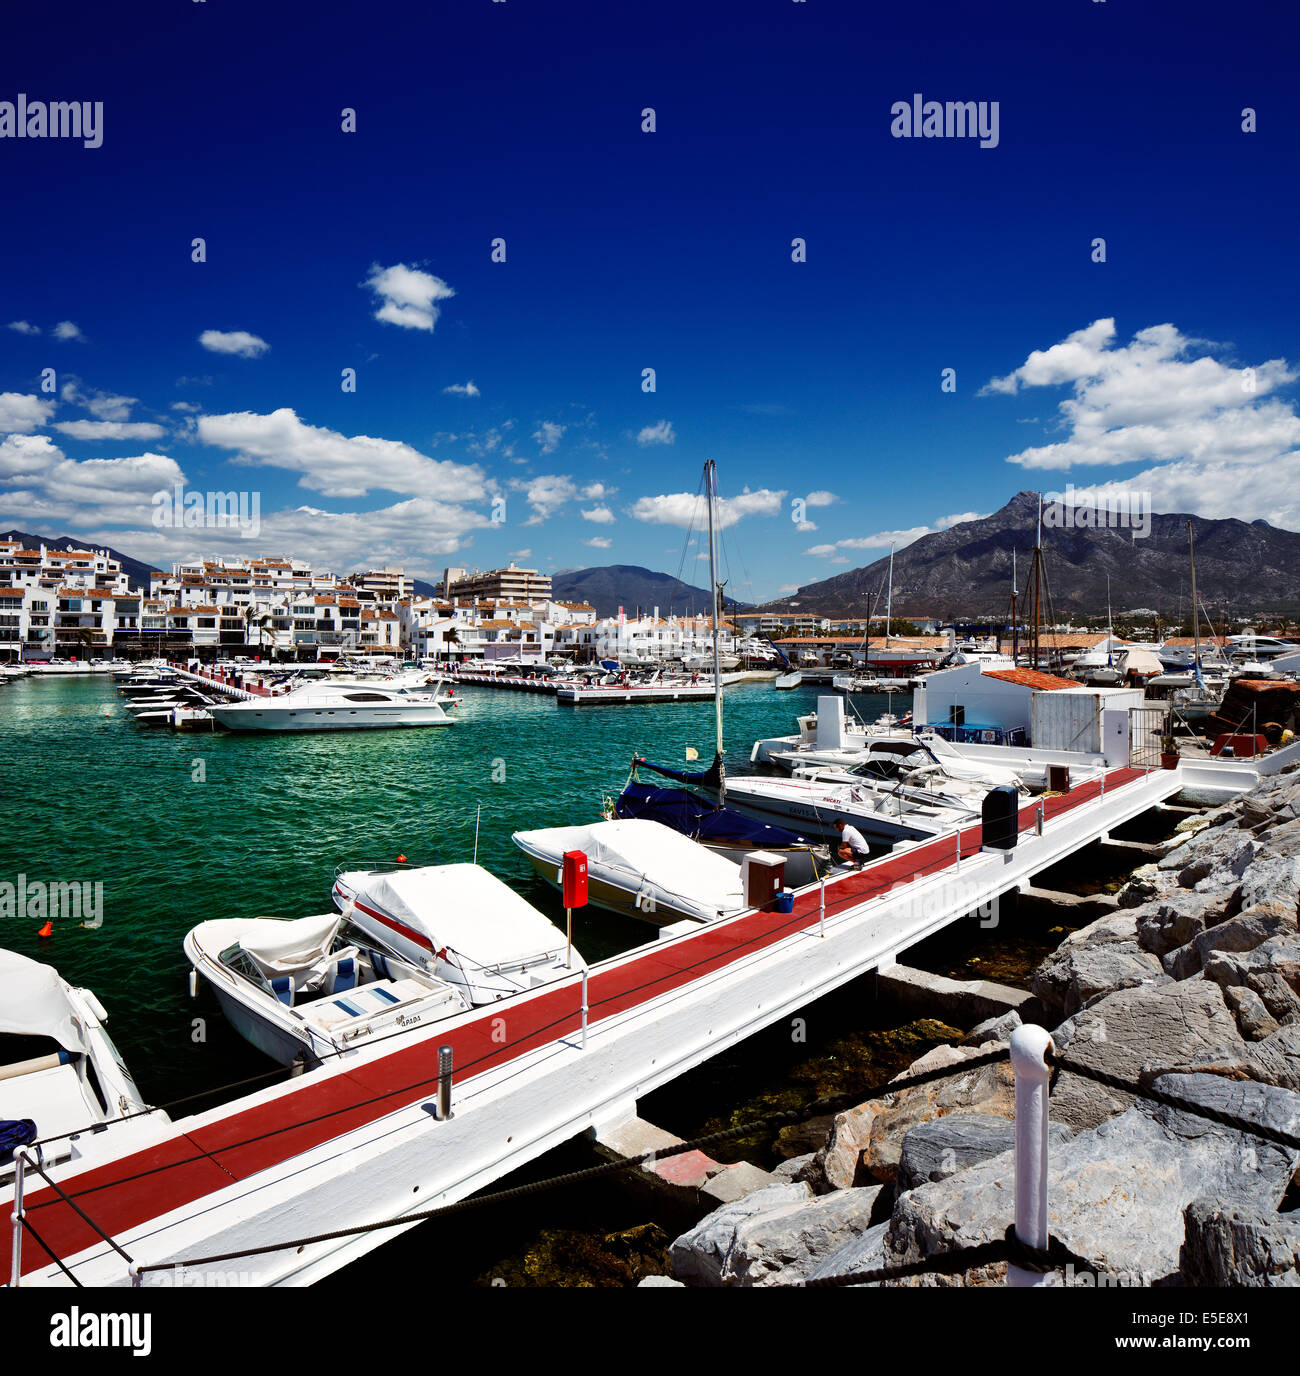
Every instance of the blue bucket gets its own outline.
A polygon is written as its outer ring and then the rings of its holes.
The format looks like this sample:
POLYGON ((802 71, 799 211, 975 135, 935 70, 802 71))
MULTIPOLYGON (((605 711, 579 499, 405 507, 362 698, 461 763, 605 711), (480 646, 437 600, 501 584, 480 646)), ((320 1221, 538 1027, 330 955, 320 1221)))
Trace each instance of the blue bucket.
POLYGON ((782 913, 791 913, 793 909, 793 891, 787 889, 780 892, 777 896, 775 906, 775 911, 782 913))

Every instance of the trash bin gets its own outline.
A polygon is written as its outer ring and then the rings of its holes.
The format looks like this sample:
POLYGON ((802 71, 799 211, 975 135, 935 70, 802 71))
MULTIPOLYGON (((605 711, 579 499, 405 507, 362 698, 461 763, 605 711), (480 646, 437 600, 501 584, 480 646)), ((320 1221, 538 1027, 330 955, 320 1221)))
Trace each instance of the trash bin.
POLYGON ((1014 848, 1017 842, 1018 832, 1019 792, 1013 785, 1002 785, 992 789, 985 795, 982 806, 982 843, 983 847, 1008 850, 1014 848))

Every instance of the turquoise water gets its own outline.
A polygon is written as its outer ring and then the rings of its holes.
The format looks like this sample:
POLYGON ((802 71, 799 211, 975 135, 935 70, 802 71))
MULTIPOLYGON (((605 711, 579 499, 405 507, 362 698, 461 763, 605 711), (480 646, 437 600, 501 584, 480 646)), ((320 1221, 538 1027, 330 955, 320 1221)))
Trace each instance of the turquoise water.
MULTIPOLYGON (((191 734, 135 726, 110 680, 72 679, 15 682, 0 689, 0 767, 10 808, 0 835, 0 881, 103 883, 103 924, 93 931, 57 918, 51 939, 38 940, 39 918, 0 919, 0 945, 54 964, 67 979, 93 989, 109 1013, 108 1027, 147 1101, 163 1105, 275 1069, 228 1028, 209 995, 190 1001, 181 938, 196 922, 224 915, 302 916, 329 911, 333 869, 404 856, 413 864, 471 860, 479 805, 478 859, 562 926, 560 899, 509 841, 511 831, 595 820, 604 797, 620 792, 634 754, 681 766, 691 745, 707 763, 713 748, 713 705, 707 702, 584 709, 561 708, 552 698, 467 686, 451 728, 310 735, 191 734)), ((634 1275, 664 1269, 654 1250, 689 1223, 613 1185, 533 1197, 505 1211, 428 1224, 355 1263, 327 1284, 381 1282, 389 1267, 418 1264, 432 1282, 454 1287, 508 1277, 508 1284, 626 1284, 634 1275)), ((860 981, 807 1010, 807 1044, 773 1028, 653 1095, 646 1112, 684 1136, 721 1125, 744 1106, 806 1099, 849 1071, 869 1082, 882 1054, 872 1029, 883 1026, 871 984, 860 981)), ((777 692, 766 683, 725 689, 728 771, 743 774, 754 738, 794 732, 796 716, 815 707, 816 689, 777 692)), ((649 939, 646 925, 594 910, 575 912, 575 942, 596 960, 649 939)), ((591 1164, 583 1147, 570 1144, 503 1185, 591 1164)), ((854 701, 872 717, 891 706, 884 696, 854 701)), ((886 1064, 898 1070, 935 1038, 886 1064)), ((181 1117, 224 1095, 173 1110, 181 1117)))
MULTIPOLYGON (((582 709, 562 708, 550 697, 465 686, 453 727, 369 732, 256 735, 185 733, 136 726, 108 679, 19 680, 0 689, 0 756, 10 807, 0 838, 0 879, 103 884, 103 925, 94 931, 57 919, 51 939, 38 940, 39 919, 0 920, 0 944, 54 964, 67 979, 92 988, 109 1011, 109 1028, 147 1100, 159 1104, 268 1069, 270 1064, 230 1032, 208 998, 190 1002, 181 938, 192 925, 217 916, 270 915, 296 917, 328 911, 333 869, 405 857, 414 864, 471 860, 479 806, 478 860, 562 925, 563 907, 509 839, 512 831, 597 819, 603 798, 620 792, 634 754, 682 766, 688 744, 707 762, 713 752, 713 706, 708 702, 582 709), (205 1018, 204 1040, 195 1040, 193 1018, 205 1018)), ((793 732, 797 715, 815 707, 816 690, 775 691, 764 682, 725 689, 728 770, 744 773, 755 737, 793 732)), ((592 909, 575 913, 575 942, 591 960, 647 940, 643 924, 592 909)), ((864 698, 860 709, 875 714, 889 704, 864 698)))

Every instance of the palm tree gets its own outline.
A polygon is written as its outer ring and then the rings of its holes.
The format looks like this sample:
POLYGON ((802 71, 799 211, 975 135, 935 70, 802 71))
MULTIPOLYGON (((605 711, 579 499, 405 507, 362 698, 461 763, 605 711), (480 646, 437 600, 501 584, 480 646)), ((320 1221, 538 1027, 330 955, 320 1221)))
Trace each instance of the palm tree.
MULTIPOLYGON (((457 629, 454 625, 444 633, 444 645, 447 647, 454 645, 460 645, 460 637, 457 629)), ((452 658, 449 647, 446 654, 449 662, 452 658)))

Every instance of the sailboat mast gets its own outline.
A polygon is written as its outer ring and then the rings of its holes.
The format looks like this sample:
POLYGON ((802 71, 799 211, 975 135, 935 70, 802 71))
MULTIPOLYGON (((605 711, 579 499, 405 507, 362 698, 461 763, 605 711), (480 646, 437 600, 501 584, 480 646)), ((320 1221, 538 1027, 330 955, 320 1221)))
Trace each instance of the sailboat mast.
POLYGON ((1194 556, 1194 541, 1193 522, 1189 519, 1187 524, 1189 537, 1189 554, 1191 581, 1191 595, 1193 616, 1195 677, 1199 680, 1201 673, 1201 659, 1199 637, 1199 617, 1197 601, 1194 556))
POLYGON ((1016 565, 1016 552, 1013 547, 1013 574, 1011 600, 1012 633, 1013 639, 1013 665, 1018 664, 1018 618, 1017 614, 1018 592, 1016 565))
POLYGON ((708 520, 710 584, 713 605, 712 626, 713 673, 715 694, 716 751, 719 757, 723 754, 723 707, 720 678, 719 655, 719 620, 720 592, 717 581, 715 538, 715 520, 716 482, 714 461, 710 459, 705 463, 705 479, 708 520))
POLYGON ((892 542, 890 547, 889 580, 887 602, 885 637, 887 646, 889 641, 891 632, 892 594, 892 574, 894 558, 894 546, 892 542))
POLYGON ((1042 548, 1042 496, 1040 492, 1036 539, 1032 567, 1032 591, 1033 621, 1031 647, 1032 667, 1038 670, 1040 655, 1041 574, 1042 548))

